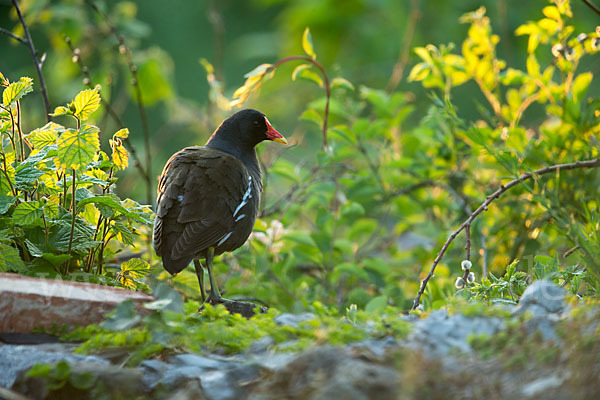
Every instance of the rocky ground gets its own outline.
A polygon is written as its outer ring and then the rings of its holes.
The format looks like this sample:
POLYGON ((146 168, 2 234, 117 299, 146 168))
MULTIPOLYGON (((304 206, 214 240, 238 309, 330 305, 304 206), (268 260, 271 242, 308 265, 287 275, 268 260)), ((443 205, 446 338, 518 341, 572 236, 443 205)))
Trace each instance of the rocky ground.
MULTIPOLYGON (((255 342, 247 352, 232 356, 213 354, 176 354, 164 360, 145 360, 136 368, 122 367, 122 354, 80 355, 72 352, 77 345, 68 343, 0 344, 0 398, 14 399, 73 398, 104 398, 235 399, 343 399, 347 400, 378 399, 597 399, 600 392, 600 309, 598 305, 574 306, 565 304, 565 291, 548 281, 536 281, 526 290, 518 306, 499 310, 480 305, 455 312, 436 310, 425 316, 397 316, 412 323, 412 333, 401 341, 391 337, 352 343, 343 347, 317 347, 298 354, 274 353, 270 350, 271 340, 267 337, 255 342), (52 386, 57 380, 28 377, 26 373, 35 363, 53 364, 66 360, 71 371, 92 373, 94 384, 52 386)), ((311 318, 311 314, 277 316, 277 323, 293 325, 311 318)), ((21 341, 40 340, 38 336, 19 335, 21 341)), ((14 342, 15 337, 1 335, 5 342, 14 342)))

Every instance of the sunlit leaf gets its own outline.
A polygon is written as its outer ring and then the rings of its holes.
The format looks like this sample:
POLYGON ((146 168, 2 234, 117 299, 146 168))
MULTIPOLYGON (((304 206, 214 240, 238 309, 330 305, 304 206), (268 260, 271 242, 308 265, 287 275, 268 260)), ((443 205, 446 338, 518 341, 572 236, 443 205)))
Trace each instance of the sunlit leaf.
POLYGON ((292 80, 296 80, 298 73, 305 69, 307 69, 311 67, 311 65, 309 64, 301 64, 297 66, 292 73, 292 80))
POLYGON ((33 91, 33 80, 28 77, 22 77, 18 82, 14 82, 4 89, 3 94, 3 104, 8 107, 13 103, 21 99, 25 95, 33 91))
POLYGON ((100 130, 96 127, 91 125, 83 125, 80 130, 68 129, 62 133, 58 140, 58 155, 55 161, 57 168, 64 170, 68 169, 73 169, 78 170, 83 168, 93 161, 94 156, 100 147, 98 134, 100 130))
POLYGON ((74 115, 81 120, 85 120, 88 119, 89 115, 97 110, 100 106, 101 99, 99 92, 100 88, 101 87, 97 86, 93 89, 88 89, 83 91, 78 94, 73 102, 75 109, 74 115))
POLYGON ((15 209, 12 216, 15 224, 26 226, 38 226, 42 225, 43 205, 40 201, 29 201, 25 202, 21 202, 15 209))
POLYGON ((58 137, 65 129, 63 126, 54 122, 49 122, 41 128, 36 129, 29 133, 28 139, 31 143, 35 149, 40 149, 46 146, 51 145, 56 143, 58 137))
POLYGON ((121 264, 121 270, 118 275, 119 281, 124 287, 131 289, 135 289, 139 286, 137 281, 147 275, 148 275, 150 266, 147 262, 139 258, 133 258, 121 264))
POLYGON ((112 160, 116 168, 122 170, 126 169, 128 166, 129 153, 122 143, 122 138, 127 138, 129 134, 129 130, 127 128, 123 128, 115 133, 112 138, 109 142, 112 150, 112 160))
POLYGON ((316 59, 316 55, 314 51, 312 40, 309 28, 307 27, 304 31, 302 39, 302 47, 306 54, 314 59, 316 59))
POLYGON ((49 114, 51 116, 59 116, 72 114, 68 107, 63 106, 59 106, 55 108, 54 112, 49 114))
POLYGON ((0 242, 0 272, 5 272, 9 269, 15 269, 22 268, 25 266, 17 248, 8 245, 0 242))

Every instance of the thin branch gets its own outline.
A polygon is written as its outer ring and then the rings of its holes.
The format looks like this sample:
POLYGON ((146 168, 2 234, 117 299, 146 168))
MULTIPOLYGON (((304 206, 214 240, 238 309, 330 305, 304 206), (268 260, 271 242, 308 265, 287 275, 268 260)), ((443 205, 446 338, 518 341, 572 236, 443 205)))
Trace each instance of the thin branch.
POLYGON ((18 0, 11 0, 14 6, 21 24, 23 28, 25 36, 26 43, 30 51, 34 64, 38 77, 40 85, 40 89, 46 112, 46 116, 47 122, 51 121, 50 113, 51 109, 47 95, 46 88, 41 69, 42 63, 38 60, 36 51, 32 40, 29 31, 28 27, 21 12, 20 8, 18 4, 18 0))
POLYGON ((25 39, 21 37, 14 34, 8 30, 4 28, 0 27, 0 33, 4 34, 21 43, 27 45, 28 43, 25 39))
POLYGON ((583 168, 595 168, 600 167, 600 158, 595 159, 565 164, 560 164, 547 167, 530 172, 524 174, 505 185, 501 185, 495 192, 488 196, 484 202, 468 217, 466 221, 461 224, 458 229, 453 232, 446 241, 436 257, 429 272, 423 281, 413 303, 412 310, 416 309, 420 303, 420 299, 424 292, 428 282, 434 274, 435 269, 451 243, 461 231, 471 224, 476 217, 488 208, 489 204, 499 197, 505 192, 511 188, 535 176, 563 170, 567 170, 583 168))
POLYGON ((583 0, 584 3, 589 7, 596 13, 599 15, 600 15, 600 8, 591 3, 589 0, 583 0))
POLYGON ((394 91, 402 79, 403 73, 409 61, 411 45, 416 30, 416 26, 421 16, 419 5, 419 0, 411 0, 410 9, 410 14, 404 35, 401 51, 398 60, 395 65, 391 76, 386 87, 386 91, 390 93, 394 91))
POLYGON ((120 35, 115 26, 110 20, 107 14, 100 10, 94 2, 90 0, 84 0, 95 12, 99 14, 108 26, 112 33, 118 41, 119 45, 119 51, 125 54, 129 69, 132 76, 131 82, 134 88, 141 121, 143 134, 146 160, 145 161, 148 178, 146 181, 146 193, 148 205, 153 203, 152 181, 148 177, 152 175, 149 127, 146 113, 143 101, 142 94, 137 74, 137 67, 133 64, 133 60, 131 52, 125 44, 124 37, 120 35))
MULTIPOLYGON (((95 88, 88 68, 84 63, 78 49, 73 46, 71 39, 65 35, 64 39, 73 54, 75 60, 78 64, 84 77, 84 84, 89 88, 95 88)), ((128 137, 122 140, 128 149, 134 160, 134 164, 142 176, 147 185, 150 185, 150 178, 149 173, 145 170, 135 148, 128 137)), ((120 129, 125 127, 119 116, 110 103, 101 96, 101 102, 118 127, 120 129)))

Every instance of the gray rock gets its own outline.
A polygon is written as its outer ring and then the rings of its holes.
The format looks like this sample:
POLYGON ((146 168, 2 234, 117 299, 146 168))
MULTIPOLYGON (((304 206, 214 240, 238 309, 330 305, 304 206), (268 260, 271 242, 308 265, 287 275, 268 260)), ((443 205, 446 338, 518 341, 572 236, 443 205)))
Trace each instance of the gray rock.
POLYGON ((296 314, 284 313, 279 315, 274 318, 274 321, 279 325, 286 326, 290 326, 295 328, 299 328, 299 323, 309 321, 314 319, 317 317, 311 313, 306 312, 301 314, 296 314))
POLYGON ((423 349, 427 355, 434 355, 436 356, 448 354, 451 350, 456 349, 466 353, 471 352, 472 350, 467 340, 469 336, 474 334, 479 335, 483 334, 488 335, 492 335, 498 332, 504 328, 505 324, 502 319, 493 317, 472 317, 459 314, 448 316, 447 310, 435 310, 427 318, 414 322, 414 329, 407 339, 409 347, 423 349))
POLYGON ((271 346, 275 345, 275 341, 272 337, 268 336, 265 336, 252 343, 248 351, 249 354, 257 354, 267 352, 271 346))
POLYGON ((398 394, 397 384, 399 380, 399 374, 393 368, 371 363, 352 357, 345 348, 323 347, 309 350, 297 356, 282 369, 259 381, 256 388, 251 392, 248 398, 253 400, 288 399, 317 399, 321 400, 342 398, 346 400, 387 399, 396 399, 398 394))
POLYGON ((565 380, 564 378, 560 377, 556 374, 552 375, 547 377, 540 378, 534 381, 524 385, 521 390, 521 394, 526 397, 540 396, 541 394, 545 394, 552 397, 553 390, 561 386, 565 380))
POLYGON ((565 289, 559 287, 549 280, 537 280, 527 287, 520 300, 519 305, 515 308, 514 313, 518 315, 527 312, 537 315, 549 313, 559 313, 563 311, 565 307, 564 297, 567 293, 565 289))
POLYGON ((0 345, 0 379, 0 386, 6 387, 10 388, 21 373, 28 370, 34 365, 38 363, 53 364, 63 360, 67 361, 69 364, 78 363, 95 363, 99 365, 108 365, 109 362, 97 356, 87 356, 76 354, 71 354, 72 346, 55 343, 51 345, 0 345))

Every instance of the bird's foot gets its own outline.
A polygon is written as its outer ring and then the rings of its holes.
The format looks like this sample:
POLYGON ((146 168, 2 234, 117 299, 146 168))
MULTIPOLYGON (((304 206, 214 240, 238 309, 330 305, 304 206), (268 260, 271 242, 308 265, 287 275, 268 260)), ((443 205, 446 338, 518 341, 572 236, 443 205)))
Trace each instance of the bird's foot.
MULTIPOLYGON (((223 304, 230 314, 236 313, 241 315, 246 318, 249 318, 255 315, 255 309, 259 307, 259 312, 263 313, 267 312, 267 308, 262 306, 257 306, 256 304, 250 302, 235 300, 227 299, 217 295, 210 293, 207 298, 204 304, 208 304, 214 305, 223 304)), ((203 305, 199 311, 201 312, 205 305, 203 305)))

